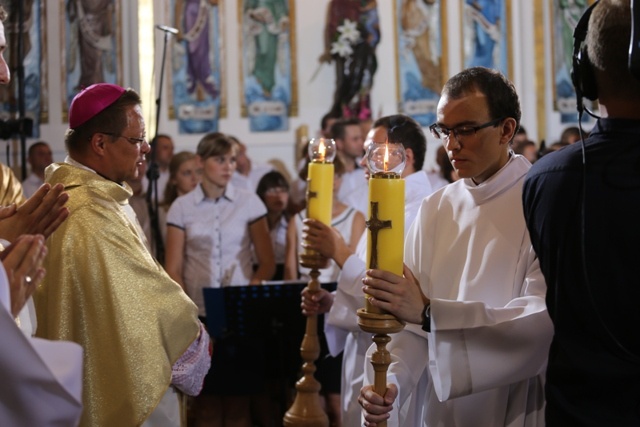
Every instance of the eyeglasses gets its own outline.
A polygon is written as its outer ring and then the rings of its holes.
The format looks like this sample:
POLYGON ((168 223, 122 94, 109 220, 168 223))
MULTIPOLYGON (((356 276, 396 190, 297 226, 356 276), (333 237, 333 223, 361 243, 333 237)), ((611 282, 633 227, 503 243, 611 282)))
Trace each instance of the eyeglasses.
POLYGON ((288 189, 284 187, 270 187, 272 188, 268 188, 265 192, 265 195, 277 195, 285 193, 288 193, 288 189))
POLYGON ((493 127, 497 126, 497 125, 506 118, 502 118, 496 119, 480 125, 476 126, 461 126, 449 129, 441 126, 436 123, 429 126, 430 133, 437 139, 449 138, 452 133, 456 140, 458 140, 462 137, 473 136, 479 130, 489 127, 493 126, 493 127))
POLYGON ((127 140, 130 144, 135 145, 141 145, 145 143, 146 142, 146 138, 145 137, 141 138, 129 137, 108 132, 99 132, 116 138, 123 138, 127 140))

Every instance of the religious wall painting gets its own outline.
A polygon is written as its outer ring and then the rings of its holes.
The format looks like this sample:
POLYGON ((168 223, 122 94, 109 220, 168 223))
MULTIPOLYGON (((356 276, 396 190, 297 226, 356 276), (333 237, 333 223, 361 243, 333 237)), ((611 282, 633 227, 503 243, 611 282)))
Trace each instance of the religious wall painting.
POLYGON ((121 0, 60 0, 61 14, 62 74, 62 102, 63 120, 68 120, 68 108, 74 96, 83 89, 93 84, 102 82, 123 85, 122 56, 121 0))
POLYGON ((295 0, 238 0, 238 13, 240 25, 240 63, 241 112, 243 117, 248 117, 251 132, 274 131, 288 131, 288 117, 297 115, 297 75, 295 40, 295 0))
POLYGON ((511 37, 511 0, 461 0, 461 27, 462 33, 461 38, 463 47, 462 52, 462 57, 464 68, 479 66, 496 69, 508 76, 512 75, 512 65, 510 52, 512 48, 511 37))
MULTIPOLYGON (((553 80, 553 102, 554 110, 560 113, 562 123, 577 123, 577 114, 576 95, 571 76, 571 72, 573 65, 573 33, 576 26, 584 12, 595 0, 549 0, 549 15, 551 19, 552 72, 553 80)), ((585 103, 589 108, 592 102, 585 99, 585 103)))
POLYGON ((170 104, 169 109, 170 118, 177 119, 180 134, 199 134, 218 131, 219 118, 226 116, 226 91, 225 86, 223 38, 224 31, 222 18, 224 4, 223 0, 171 0, 167 3, 170 22, 180 32, 172 38, 169 53, 170 104))
POLYGON ((396 53, 397 97, 399 101, 399 111, 410 116, 425 128, 436 121, 436 109, 442 87, 447 78, 448 51, 446 33, 446 1, 438 0, 395 0, 394 11, 396 53))
POLYGON ((13 121, 19 118, 20 107, 19 102, 20 98, 24 101, 25 117, 33 121, 32 132, 32 137, 36 138, 40 137, 39 124, 48 122, 48 79, 46 53, 46 0, 24 0, 22 4, 22 25, 20 25, 18 6, 17 2, 12 2, 9 7, 5 6, 8 13, 8 18, 4 23, 7 46, 5 55, 11 74, 11 79, 9 85, 0 85, 0 120, 10 120, 0 131, 15 127, 13 121), (18 66, 21 62, 24 72, 24 93, 22 97, 19 93, 19 79, 18 66), (22 62, 19 58, 18 37, 22 33, 22 62))
POLYGON ((329 0, 324 33, 317 35, 325 40, 325 48, 320 58, 321 63, 331 63, 335 68, 335 86, 332 103, 329 109, 330 114, 347 118, 357 118, 361 120, 368 120, 372 119, 371 101, 370 97, 378 65, 376 50, 381 38, 377 1, 373 0, 329 0))

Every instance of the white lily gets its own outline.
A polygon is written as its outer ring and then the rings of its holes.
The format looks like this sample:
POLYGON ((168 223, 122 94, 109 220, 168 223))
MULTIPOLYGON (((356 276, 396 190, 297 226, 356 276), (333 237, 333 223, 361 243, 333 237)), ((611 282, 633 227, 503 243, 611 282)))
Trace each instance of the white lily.
POLYGON ((340 57, 345 58, 349 57, 353 52, 351 45, 345 40, 339 39, 339 40, 331 44, 331 52, 330 50, 331 55, 338 54, 340 57))
POLYGON ((337 30, 340 35, 338 40, 344 40, 352 44, 357 43, 360 39, 360 33, 357 29, 357 23, 348 19, 343 20, 343 24, 337 27, 337 30))

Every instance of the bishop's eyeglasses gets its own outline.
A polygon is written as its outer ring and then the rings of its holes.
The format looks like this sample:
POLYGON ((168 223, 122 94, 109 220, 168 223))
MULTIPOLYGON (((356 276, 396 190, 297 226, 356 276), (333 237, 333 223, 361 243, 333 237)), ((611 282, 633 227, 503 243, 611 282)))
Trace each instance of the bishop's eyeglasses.
POLYGON ((138 138, 134 137, 130 137, 113 133, 107 132, 100 132, 100 133, 111 136, 117 138, 123 138, 127 140, 130 144, 135 145, 141 145, 145 143, 146 141, 146 137, 138 138))

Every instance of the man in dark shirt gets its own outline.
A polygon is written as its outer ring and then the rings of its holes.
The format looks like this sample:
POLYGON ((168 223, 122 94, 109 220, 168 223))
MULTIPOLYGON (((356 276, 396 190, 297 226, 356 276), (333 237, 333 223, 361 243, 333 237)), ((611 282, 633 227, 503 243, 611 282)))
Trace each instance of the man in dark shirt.
MULTIPOLYGON (((629 0, 600 0, 592 9, 586 33, 587 68, 594 78, 591 97, 597 97, 600 107, 600 116, 588 139, 544 157, 531 168, 524 185, 523 200, 527 225, 548 286, 546 301, 554 324, 555 334, 549 354, 546 388, 546 426, 640 426, 640 339, 636 328, 640 323, 640 282, 637 267, 640 256, 640 81, 633 78, 627 66, 631 25, 629 0)), ((584 93, 585 86, 579 86, 578 94, 584 93)))

